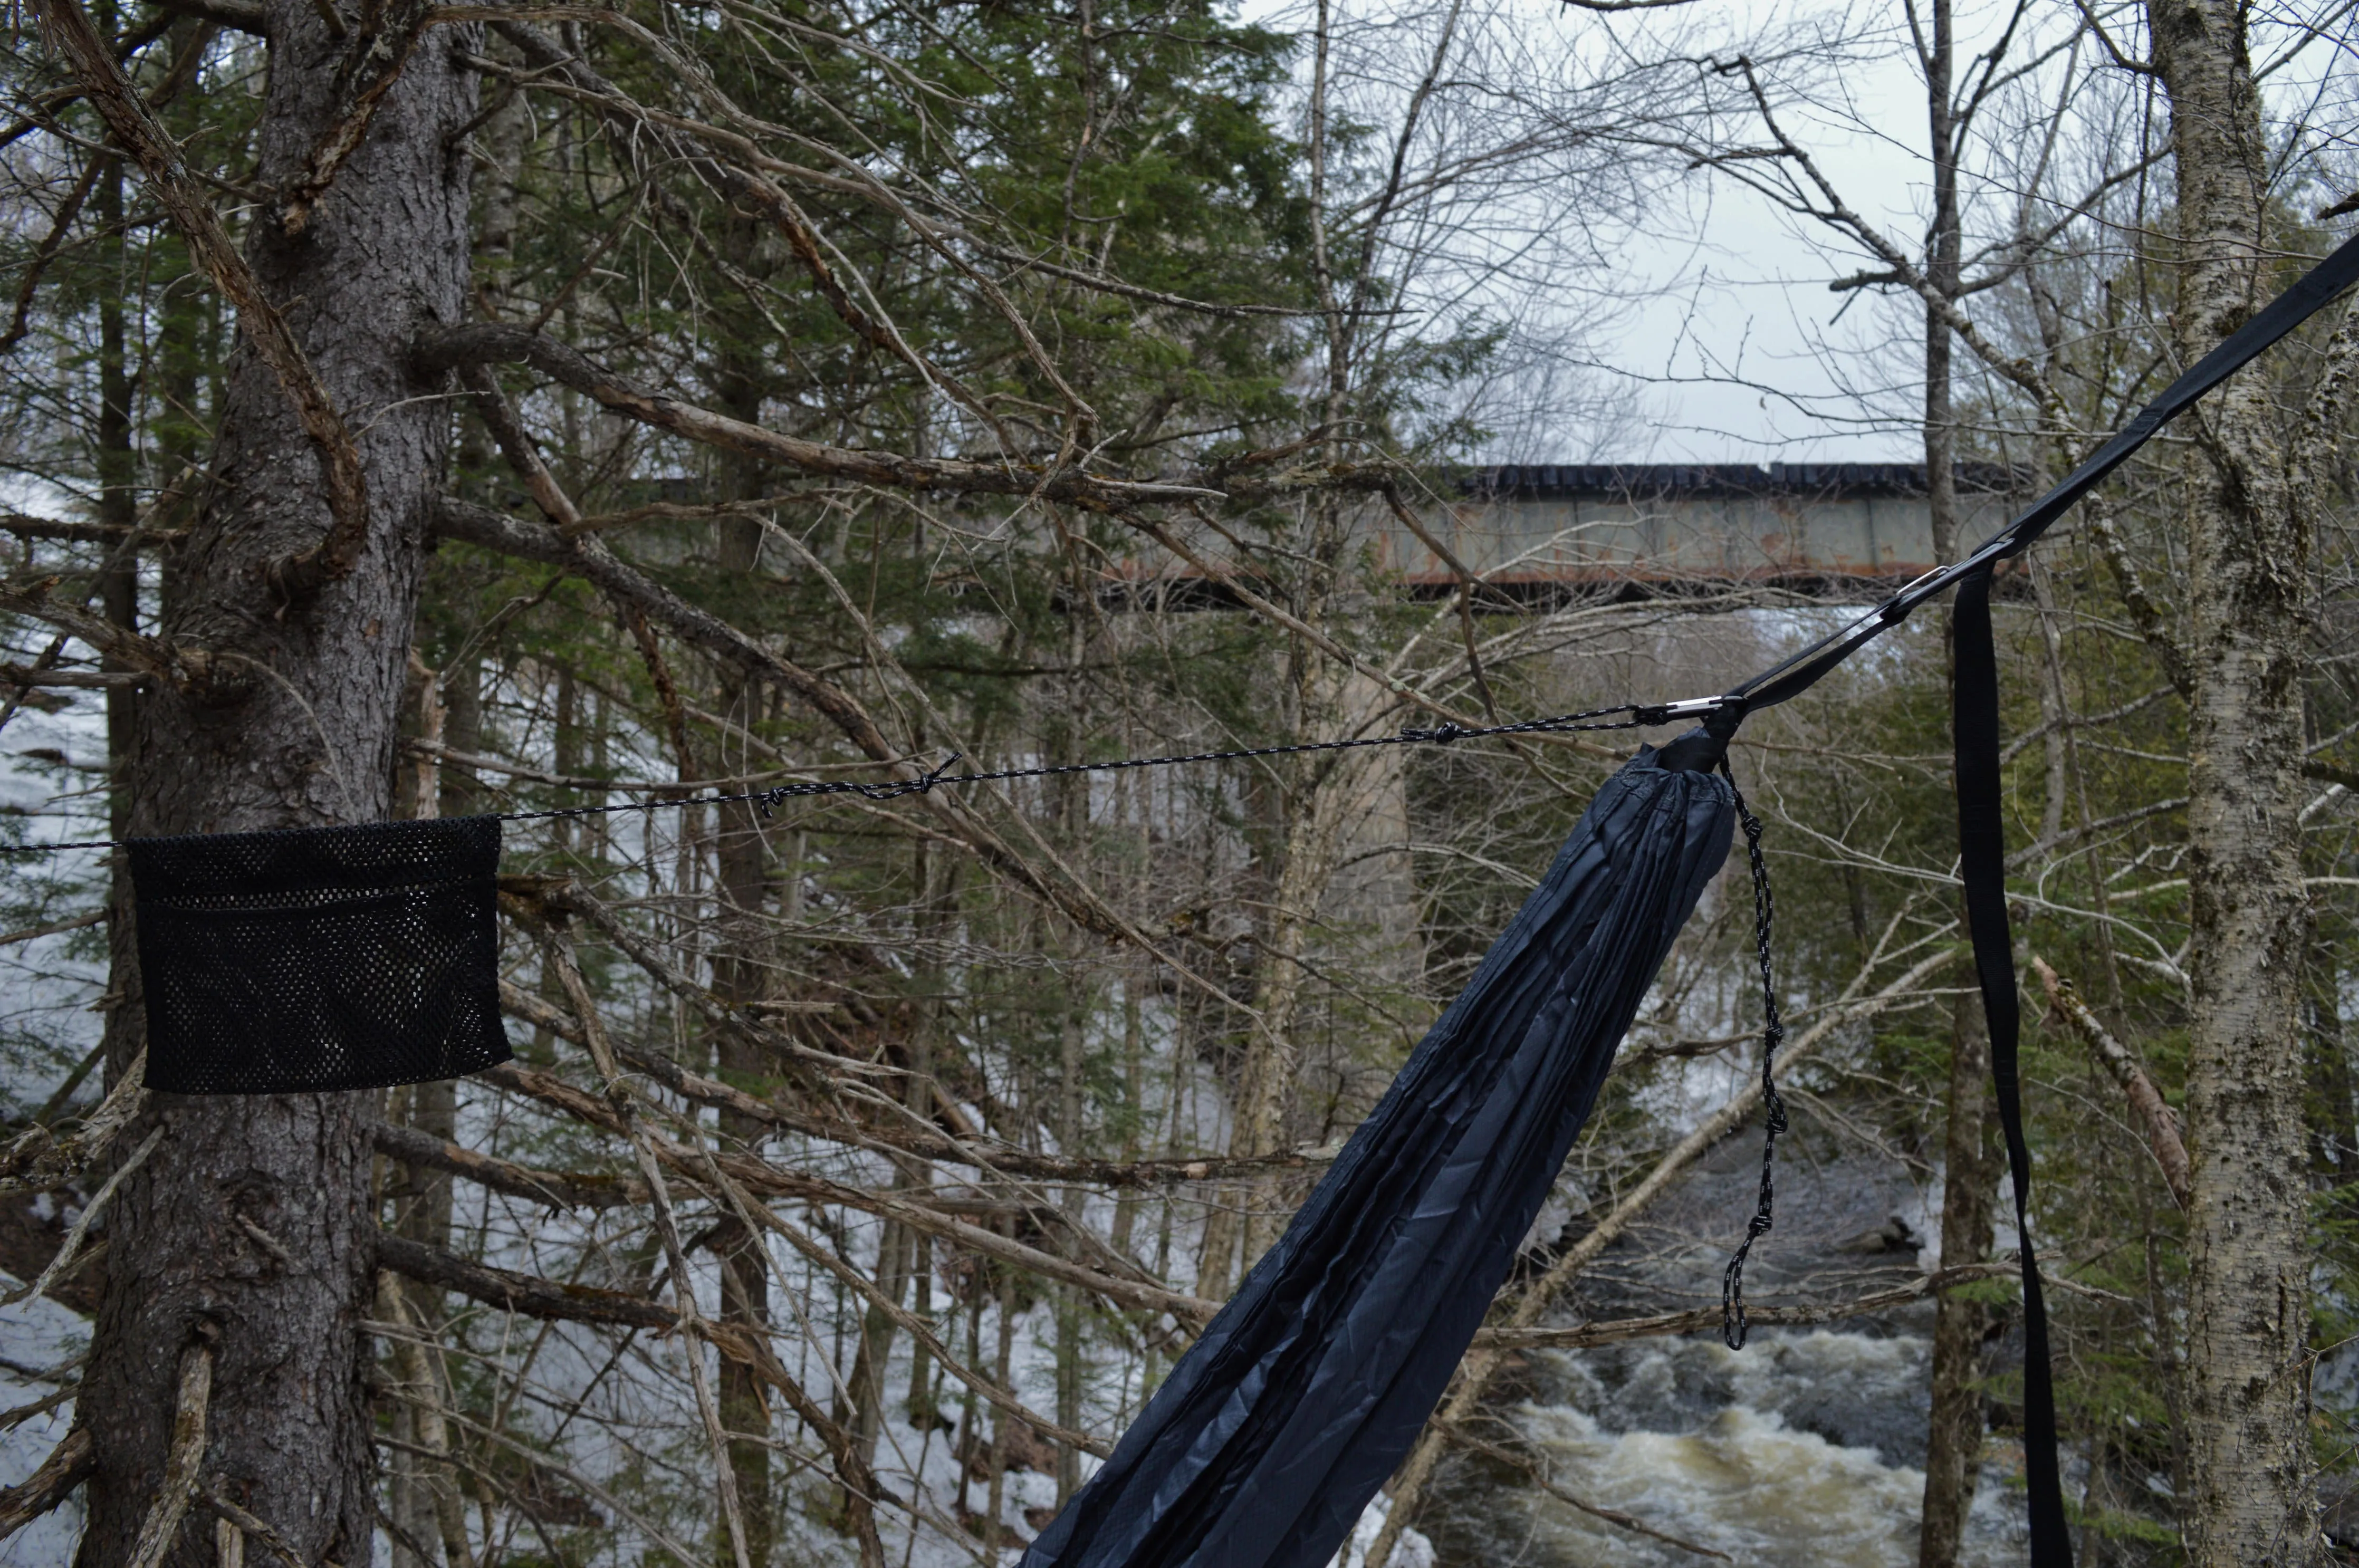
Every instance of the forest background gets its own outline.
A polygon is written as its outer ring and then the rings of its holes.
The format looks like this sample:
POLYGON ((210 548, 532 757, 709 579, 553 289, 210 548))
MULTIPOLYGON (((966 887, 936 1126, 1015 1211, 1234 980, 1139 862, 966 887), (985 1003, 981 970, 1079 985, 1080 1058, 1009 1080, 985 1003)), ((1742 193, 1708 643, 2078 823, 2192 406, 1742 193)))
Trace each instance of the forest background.
MULTIPOLYGON (((1368 547, 1375 523, 1435 533, 1496 463, 1886 458, 1919 462, 1943 554, 1978 502, 2027 499, 2349 228, 2359 176, 2351 5, 2071 5, 1720 8, 1637 0, 1234 10, 1180 0, 432 5, 415 0, 178 0, 154 10, 38 0, 5 61, 5 663, 12 842, 646 802, 666 808, 509 824, 501 896, 512 1067, 383 1095, 165 1105, 139 1092, 140 996, 125 879, 103 853, 11 857, 0 870, 7 1202, 8 1544, 17 1563, 844 1563, 1006 1562, 1077 1487, 1465 979, 1624 748, 1566 736, 1266 758, 755 809, 678 805, 712 791, 1348 739, 1717 691, 1841 613, 1826 596, 1728 579, 1516 598, 1473 571, 1420 598, 1368 547)), ((2031 1027, 2025 1065, 2080 1558, 2093 1563, 2322 1562, 2359 1539, 2354 914, 2351 325, 2338 307, 2123 474, 2027 561, 2004 595, 2010 870, 2031 1027)), ((2005 1561, 2019 1478, 2019 1314, 1982 1028, 1958 919, 1943 624, 1932 614, 1740 740, 1735 775, 1767 821, 1797 1150, 1787 1201, 1876 1162, 1914 1195, 1882 1274, 1774 1265, 1754 1297, 1798 1325, 1917 1336, 1906 1486, 1852 1561, 2005 1561)), ((1829 1561, 1823 1517, 1762 1522, 1785 1478, 1756 1474, 1719 1512, 1639 1487, 1533 1415, 1594 1356, 1715 1332, 1719 1260, 1750 1211, 1741 1175, 1694 1203, 1692 1182, 1752 1161, 1761 1108, 1751 905, 1740 864, 1685 933, 1462 1381, 1353 1543, 1354 1563, 1500 1562, 1500 1518, 1528 1562, 1829 1561)))

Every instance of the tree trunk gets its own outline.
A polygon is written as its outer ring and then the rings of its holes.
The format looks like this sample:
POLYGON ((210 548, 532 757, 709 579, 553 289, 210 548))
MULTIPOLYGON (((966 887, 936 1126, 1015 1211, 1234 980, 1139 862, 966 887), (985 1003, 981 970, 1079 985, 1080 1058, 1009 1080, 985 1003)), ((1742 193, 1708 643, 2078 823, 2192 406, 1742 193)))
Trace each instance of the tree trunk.
MULTIPOLYGON (((1936 1298, 1926 1460, 1919 1552, 1919 1568, 1955 1568, 1974 1493, 1984 1434, 1977 1368, 1989 1314, 1979 1303, 1945 1292, 1936 1298)), ((1960 994, 1954 1004, 1945 1140, 1941 1254, 1945 1265, 1980 1260, 1989 1249, 1996 1165, 1990 1148, 1991 1099, 1989 1042, 1978 998, 1960 994)), ((1934 202, 1926 267, 1928 280, 1943 299, 1955 301, 1961 291, 1962 238, 1958 192, 1958 134, 1952 104, 1954 36, 1951 0, 1933 0, 1923 57, 1934 202)), ((1951 330, 1939 308, 1926 305, 1923 439, 1930 521, 1936 560, 1949 563, 1960 555, 1951 330)))
MULTIPOLYGON (((1977 1384, 1983 1342, 1991 1314, 1981 1303, 1951 1292, 1937 1296, 1931 1362, 1931 1390, 1919 1558, 1919 1568, 1953 1568, 1959 1560, 1965 1521, 1972 1507, 1984 1436, 1982 1394, 1977 1384)), ((1954 1000, 1940 1240, 1943 1267, 1981 1261, 1989 1249, 1997 1165, 1990 1138, 1992 1093, 1988 1039, 1978 999, 1961 993, 1954 1000)))
MULTIPOLYGON (((2217 391, 2196 416, 2205 437, 2181 475, 2189 524, 2190 838, 2191 1022, 2186 1104, 2191 1156, 2183 1541, 2195 1568, 2316 1562, 2320 1539, 2317 1498, 2310 1476, 2305 1343, 2308 1325, 2303 1054, 2299 1004, 2309 914, 2299 857, 2302 676, 2313 522, 2290 482, 2272 427, 2266 382, 2248 373, 2217 391)), ((2170 99, 2179 223, 2178 351, 2189 363, 2245 320, 2258 302, 2267 153, 2240 7, 2229 0, 2148 0, 2155 63, 2170 99)))
MULTIPOLYGON (((217 832, 380 819, 386 815, 395 737, 431 501, 441 479, 450 414, 409 372, 408 346, 417 328, 462 319, 467 263, 467 162, 444 139, 473 111, 477 85, 453 60, 471 30, 449 27, 428 33, 301 238, 257 215, 248 253, 358 439, 372 498, 367 543, 353 572, 282 613, 263 580, 266 566, 317 544, 330 524, 319 463, 267 367, 241 351, 224 390, 215 490, 169 569, 165 633, 181 643, 238 656, 258 673, 240 702, 206 708, 167 687, 140 700, 127 764, 134 834, 217 832)), ((369 1562, 374 1530, 370 1410, 360 1326, 374 1299, 369 1131, 377 1097, 349 1094, 157 1099, 147 1115, 169 1131, 110 1208, 106 1287, 80 1407, 96 1460, 81 1563, 113 1568, 126 1562, 162 1476, 178 1361, 201 1321, 219 1331, 204 1475, 313 1561, 369 1562)), ((337 46, 305 0, 269 0, 271 55, 256 183, 273 189, 297 171, 338 114, 337 46)), ((132 922, 113 929, 117 1007, 109 1024, 109 1076, 127 1071, 145 1034, 132 922)), ((190 1529, 168 1562, 211 1562, 210 1531, 190 1529)))
MULTIPOLYGON (((762 1000, 767 992, 764 921, 768 859, 759 820, 751 806, 743 803, 721 807, 716 874, 723 920, 714 968, 714 994, 734 1004, 762 1000)), ((768 1438, 772 1428, 768 1386, 747 1366, 723 1357, 720 1365, 719 1407, 722 1423, 729 1433, 746 1434, 729 1443, 729 1460, 752 1568, 764 1568, 771 1555, 774 1533, 768 1438)), ((722 1318, 758 1335, 767 1334, 769 1270, 762 1251, 767 1242, 731 1217, 717 1227, 712 1246, 722 1268, 722 1318)), ((762 536, 759 522, 737 516, 719 523, 719 562, 727 572, 750 573, 756 566, 762 536)), ((716 1035, 717 1065, 724 1077, 756 1078, 770 1069, 757 1047, 731 1032, 716 1035)), ((759 684, 731 676, 722 689, 723 711, 750 730, 758 724, 765 697, 759 684)), ((733 1143, 757 1143, 766 1129, 740 1111, 721 1111, 721 1133, 733 1143)), ((758 470, 733 475, 740 499, 758 492, 758 470)), ((725 1529, 717 1532, 717 1562, 734 1563, 734 1548, 725 1529)), ((731 757, 717 757, 719 775, 731 773, 731 757)))
MULTIPOLYGON (((100 293, 100 404, 96 431, 101 489, 98 516, 103 523, 127 529, 137 521, 137 461, 133 431, 132 381, 127 352, 124 288, 111 282, 100 293)), ((120 837, 128 823, 129 799, 122 767, 129 752, 137 697, 129 687, 112 687, 106 692, 111 833, 120 837)), ((120 158, 109 157, 95 183, 95 214, 104 237, 102 252, 120 276, 125 264, 124 206, 125 166, 120 158)), ((112 552, 99 582, 103 612, 114 625, 137 628, 137 555, 135 549, 118 546, 112 552)), ((102 661, 105 668, 121 668, 117 661, 102 661)))

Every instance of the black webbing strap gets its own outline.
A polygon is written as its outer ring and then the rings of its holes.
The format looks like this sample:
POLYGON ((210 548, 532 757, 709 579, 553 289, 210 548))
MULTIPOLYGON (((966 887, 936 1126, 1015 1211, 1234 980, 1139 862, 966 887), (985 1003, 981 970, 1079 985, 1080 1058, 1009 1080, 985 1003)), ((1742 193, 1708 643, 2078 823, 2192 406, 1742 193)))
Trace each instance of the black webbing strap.
POLYGON ((2178 415, 2355 284, 2359 284, 2359 236, 2345 242, 2172 383, 2122 429, 2038 501, 1958 563, 1926 574, 1846 626, 1736 687, 1720 700, 1747 712, 1785 702, 1806 689, 1866 643, 1898 623, 1919 606, 1998 560, 2019 554, 2178 415))
POLYGON ((2013 1186, 2025 1313, 2024 1447, 2028 1495, 2031 1568, 2069 1568, 2071 1559, 2059 1468, 2057 1420, 2044 1300, 2027 1219, 2031 1162, 2023 1130, 2018 1060, 2020 1013, 2006 892, 1998 678, 1989 600, 1994 569, 1987 563, 1961 582, 1954 604, 1953 738, 1962 873, 1967 917, 1988 1028, 1994 1081, 2013 1186))

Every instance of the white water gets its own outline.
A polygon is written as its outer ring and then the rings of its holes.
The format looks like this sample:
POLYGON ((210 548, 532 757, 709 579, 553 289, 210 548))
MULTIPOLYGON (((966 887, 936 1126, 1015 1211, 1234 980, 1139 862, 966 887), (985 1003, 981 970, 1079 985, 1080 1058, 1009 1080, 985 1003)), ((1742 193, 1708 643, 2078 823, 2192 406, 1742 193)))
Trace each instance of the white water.
MULTIPOLYGON (((1541 1397, 1509 1412, 1526 1439, 1550 1461, 1556 1487, 1589 1504, 1633 1515, 1653 1530, 1723 1552, 1751 1568, 1906 1568, 1916 1562, 1929 1348, 1921 1336, 1816 1331, 1783 1335, 1761 1330, 1740 1354, 1708 1337, 1533 1356, 1541 1397)), ((1692 1568, 1710 1560, 1585 1513, 1531 1486, 1508 1483, 1458 1497, 1461 1529, 1445 1536, 1443 1563, 1516 1563, 1537 1568, 1692 1568)), ((2020 1490, 2008 1484, 2009 1450, 1995 1445, 1978 1487, 1964 1561, 1981 1568, 2021 1562, 2020 1490)))

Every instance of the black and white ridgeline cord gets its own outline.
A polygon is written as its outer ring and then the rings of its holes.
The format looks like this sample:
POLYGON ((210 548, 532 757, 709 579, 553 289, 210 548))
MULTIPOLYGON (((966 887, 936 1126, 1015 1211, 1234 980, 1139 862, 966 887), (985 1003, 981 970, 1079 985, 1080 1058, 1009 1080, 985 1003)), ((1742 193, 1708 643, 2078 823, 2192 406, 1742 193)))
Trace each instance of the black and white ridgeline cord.
MULTIPOLYGON (((499 821, 529 821, 750 802, 766 817, 786 799, 851 795, 879 803, 946 786, 1407 744, 1450 744, 1460 740, 1525 734, 1633 730, 1667 723, 1673 717, 1667 704, 1623 704, 1516 723, 1471 728, 1449 720, 1431 728, 1408 728, 1392 734, 1342 740, 958 773, 948 771, 962 759, 956 752, 920 776, 881 783, 808 781, 736 793, 495 814, 499 821)), ((71 849, 122 848, 122 840, 89 840, 46 844, 0 845, 0 853, 46 853, 71 849)))
POLYGON ((1732 1350, 1742 1350, 1749 1330, 1744 1306, 1743 1273, 1752 1244, 1773 1228, 1774 1161, 1777 1140, 1788 1128, 1786 1107, 1773 1076, 1776 1054, 1786 1037, 1773 976, 1771 938, 1774 917, 1774 902, 1762 846, 1763 825, 1748 808, 1723 758, 1720 770, 1730 784, 1745 839, 1753 889, 1756 918, 1755 933, 1765 1021, 1760 1072, 1766 1116, 1766 1132, 1756 1212, 1747 1225, 1745 1238, 1733 1254, 1723 1271, 1723 1329, 1724 1341, 1732 1350))

